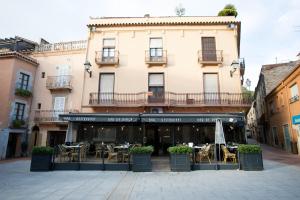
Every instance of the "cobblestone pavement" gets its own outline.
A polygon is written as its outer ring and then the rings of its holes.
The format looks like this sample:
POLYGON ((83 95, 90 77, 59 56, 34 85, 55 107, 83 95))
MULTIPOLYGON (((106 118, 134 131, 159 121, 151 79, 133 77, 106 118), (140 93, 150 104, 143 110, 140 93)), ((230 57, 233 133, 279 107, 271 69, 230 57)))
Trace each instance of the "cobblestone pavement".
POLYGON ((21 199, 76 199, 95 199, 99 200, 104 199, 119 199, 123 200, 130 199, 134 200, 139 199, 145 200, 150 199, 200 199, 245 200, 249 199, 254 200, 272 200, 279 199, 288 200, 300 199, 300 157, 263 145, 265 171, 253 171, 249 172, 236 170, 202 171, 195 171, 183 173, 167 172, 160 172, 138 173, 128 172, 96 171, 63 171, 41 172, 29 172, 30 160, 21 160, 13 162, 0 163, 0 200, 21 199))

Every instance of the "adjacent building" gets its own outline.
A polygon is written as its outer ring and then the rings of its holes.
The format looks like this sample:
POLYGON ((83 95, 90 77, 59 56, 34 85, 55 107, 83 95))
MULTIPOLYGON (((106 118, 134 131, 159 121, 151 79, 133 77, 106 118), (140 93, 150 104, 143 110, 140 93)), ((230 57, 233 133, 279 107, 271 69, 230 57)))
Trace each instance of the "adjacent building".
POLYGON ((300 135, 298 124, 298 122, 292 122, 292 118, 299 117, 300 111, 299 93, 300 83, 300 64, 298 64, 288 75, 284 77, 282 81, 266 96, 266 101, 267 111, 269 122, 269 130, 268 139, 273 145, 284 149, 289 152, 298 153, 300 149, 300 139, 299 135, 300 135))
POLYGON ((27 149, 27 143, 29 115, 31 108, 31 104, 33 96, 33 85, 38 64, 37 60, 31 57, 30 54, 38 44, 29 40, 19 37, 12 38, 0 39, 0 89, 1 93, 0 98, 0 159, 21 156, 22 152, 24 153, 27 149))

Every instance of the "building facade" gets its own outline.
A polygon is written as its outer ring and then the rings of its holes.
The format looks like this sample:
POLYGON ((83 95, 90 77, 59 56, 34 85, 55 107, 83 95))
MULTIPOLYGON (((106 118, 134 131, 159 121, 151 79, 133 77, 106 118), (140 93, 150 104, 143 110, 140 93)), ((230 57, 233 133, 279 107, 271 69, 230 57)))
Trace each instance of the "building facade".
POLYGON ((297 124, 293 124, 292 118, 300 114, 299 92, 300 82, 300 65, 296 65, 298 66, 282 80, 266 97, 266 102, 269 122, 270 126, 269 125, 268 133, 269 139, 273 145, 284 149, 289 152, 295 153, 299 153, 299 128, 297 124))
POLYGON ((35 82, 34 97, 31 115, 32 120, 30 141, 31 145, 48 145, 52 146, 66 142, 70 143, 79 142, 96 143, 100 142, 120 144, 129 143, 135 143, 154 146, 156 155, 165 154, 167 147, 181 143, 210 143, 214 141, 215 120, 219 118, 223 119, 226 141, 237 142, 245 142, 244 128, 245 122, 244 113, 250 108, 251 98, 242 92, 242 85, 245 63, 240 57, 240 22, 233 17, 152 17, 147 16, 134 18, 92 18, 89 23, 89 35, 87 41, 55 44, 41 44, 32 55, 40 64, 35 82))
POLYGON ((256 137, 257 141, 268 144, 273 145, 272 141, 268 140, 270 137, 268 136, 269 124, 267 109, 265 98, 284 78, 286 76, 296 67, 299 61, 295 61, 291 62, 274 64, 263 65, 260 73, 259 80, 255 89, 254 97, 254 101, 252 105, 255 111, 255 115, 256 117, 252 129, 256 137))
POLYGON ((35 80, 35 75, 38 65, 38 61, 29 56, 31 52, 35 49, 36 43, 20 37, 0 39, 0 92, 1 90, 0 100, 0 159, 9 158, 19 156, 27 150, 27 137, 29 125, 29 117, 33 95, 33 84, 35 80))

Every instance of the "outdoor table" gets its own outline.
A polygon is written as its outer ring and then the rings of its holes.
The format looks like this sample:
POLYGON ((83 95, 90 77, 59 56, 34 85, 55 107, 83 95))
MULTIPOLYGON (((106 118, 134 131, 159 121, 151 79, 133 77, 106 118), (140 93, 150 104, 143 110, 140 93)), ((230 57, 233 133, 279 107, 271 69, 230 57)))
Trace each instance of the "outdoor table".
MULTIPOLYGON (((78 144, 79 145, 74 145, 66 146, 68 145, 63 145, 64 148, 71 150, 72 153, 72 150, 76 150, 74 151, 78 150, 78 160, 81 160, 79 159, 80 157, 80 147, 82 147, 78 144)), ((74 161, 73 159, 72 161, 74 161)))
POLYGON ((118 162, 123 162, 123 153, 124 153, 128 152, 129 146, 125 145, 118 145, 120 146, 116 146, 113 148, 117 150, 117 158, 118 162))

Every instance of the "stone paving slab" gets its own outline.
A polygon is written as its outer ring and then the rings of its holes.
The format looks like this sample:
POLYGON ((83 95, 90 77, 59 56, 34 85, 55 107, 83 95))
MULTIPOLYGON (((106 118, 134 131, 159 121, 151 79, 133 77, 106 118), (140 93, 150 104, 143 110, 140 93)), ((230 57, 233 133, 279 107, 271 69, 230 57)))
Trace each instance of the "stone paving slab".
POLYGON ((154 172, 138 173, 122 171, 63 171, 41 172, 29 172, 30 161, 24 160, 0 164, 0 199, 6 200, 17 199, 43 199, 50 200, 55 199, 59 200, 78 199, 95 199, 99 200, 104 199, 138 200, 182 199, 218 199, 227 200, 243 199, 268 200, 281 199, 285 200, 300 199, 300 167, 296 165, 290 165, 270 159, 264 159, 265 171, 259 171, 219 170, 204 170, 188 172, 154 172))

